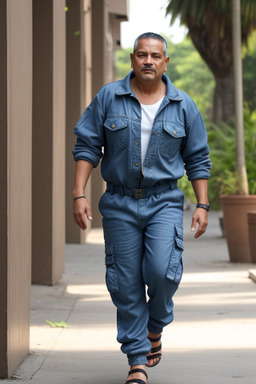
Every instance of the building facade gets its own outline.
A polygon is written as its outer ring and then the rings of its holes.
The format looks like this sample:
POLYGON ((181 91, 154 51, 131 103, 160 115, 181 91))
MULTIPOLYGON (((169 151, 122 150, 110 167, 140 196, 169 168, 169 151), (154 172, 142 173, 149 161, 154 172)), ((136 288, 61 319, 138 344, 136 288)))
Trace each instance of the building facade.
MULTIPOLYGON (((72 154, 75 138, 73 134, 73 127, 82 112, 102 85, 115 79, 114 54, 120 43, 120 22, 127 20, 127 0, 0 0, 0 165, 0 351, 0 378, 9 378, 29 351, 30 293, 31 278, 33 283, 53 285, 58 281, 64 271, 65 242, 82 243, 86 241, 86 235, 74 225, 72 215, 72 193, 74 173, 74 165, 72 154)), ((87 189, 86 194, 91 201, 94 212, 94 226, 101 226, 101 219, 97 209, 97 201, 105 187, 97 169, 95 169, 87 189)))

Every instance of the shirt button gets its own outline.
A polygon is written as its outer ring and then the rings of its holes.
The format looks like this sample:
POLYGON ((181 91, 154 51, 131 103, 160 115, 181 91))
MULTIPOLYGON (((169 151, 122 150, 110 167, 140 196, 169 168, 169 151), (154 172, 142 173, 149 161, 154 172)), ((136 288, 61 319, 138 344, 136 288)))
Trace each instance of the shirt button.
POLYGON ((112 124, 112 128, 115 128, 117 126, 114 124, 112 124))
POLYGON ((176 135, 176 131, 172 132, 176 135))
POLYGON ((155 135, 158 133, 155 131, 154 134, 155 135))
POLYGON ((137 142, 136 141, 135 146, 138 146, 140 144, 137 142))
POLYGON ((139 165, 139 163, 136 162, 135 165, 137 168, 139 165))

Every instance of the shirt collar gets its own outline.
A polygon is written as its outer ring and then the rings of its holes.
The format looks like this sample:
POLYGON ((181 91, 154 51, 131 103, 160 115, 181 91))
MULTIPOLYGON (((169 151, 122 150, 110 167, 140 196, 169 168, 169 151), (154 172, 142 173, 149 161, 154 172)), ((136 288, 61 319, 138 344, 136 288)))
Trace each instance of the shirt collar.
MULTIPOLYGON (((165 96, 169 99, 175 101, 179 101, 183 100, 181 94, 178 89, 174 86, 169 78, 169 77, 164 74, 163 73, 162 79, 166 84, 167 88, 165 96)), ((122 95, 129 95, 133 94, 134 96, 131 86, 130 82, 131 78, 135 76, 134 71, 131 71, 124 79, 120 81, 119 85, 116 91, 116 94, 121 96, 122 95)))

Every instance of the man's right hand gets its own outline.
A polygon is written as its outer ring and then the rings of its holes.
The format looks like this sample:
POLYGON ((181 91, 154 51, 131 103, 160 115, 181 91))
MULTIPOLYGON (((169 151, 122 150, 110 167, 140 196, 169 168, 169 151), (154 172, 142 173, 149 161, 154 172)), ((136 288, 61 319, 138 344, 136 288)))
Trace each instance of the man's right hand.
POLYGON ((88 220, 92 221, 92 215, 90 206, 86 198, 82 198, 73 201, 73 215, 75 223, 83 230, 87 230, 86 216, 88 220))

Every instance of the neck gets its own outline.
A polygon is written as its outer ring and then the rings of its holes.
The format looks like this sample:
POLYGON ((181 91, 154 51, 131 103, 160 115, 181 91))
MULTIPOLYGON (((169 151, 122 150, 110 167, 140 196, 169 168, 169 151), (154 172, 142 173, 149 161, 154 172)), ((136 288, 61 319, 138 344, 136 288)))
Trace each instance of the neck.
POLYGON ((153 94, 159 92, 160 88, 162 88, 163 84, 162 80, 156 82, 150 81, 140 81, 135 77, 131 79, 131 84, 132 88, 140 92, 141 93, 151 95, 149 94, 153 94))
POLYGON ((165 95, 166 89, 165 83, 161 80, 156 83, 148 82, 140 82, 134 77, 131 81, 131 86, 133 91, 140 103, 145 104, 153 104, 157 102, 159 100, 165 95))

